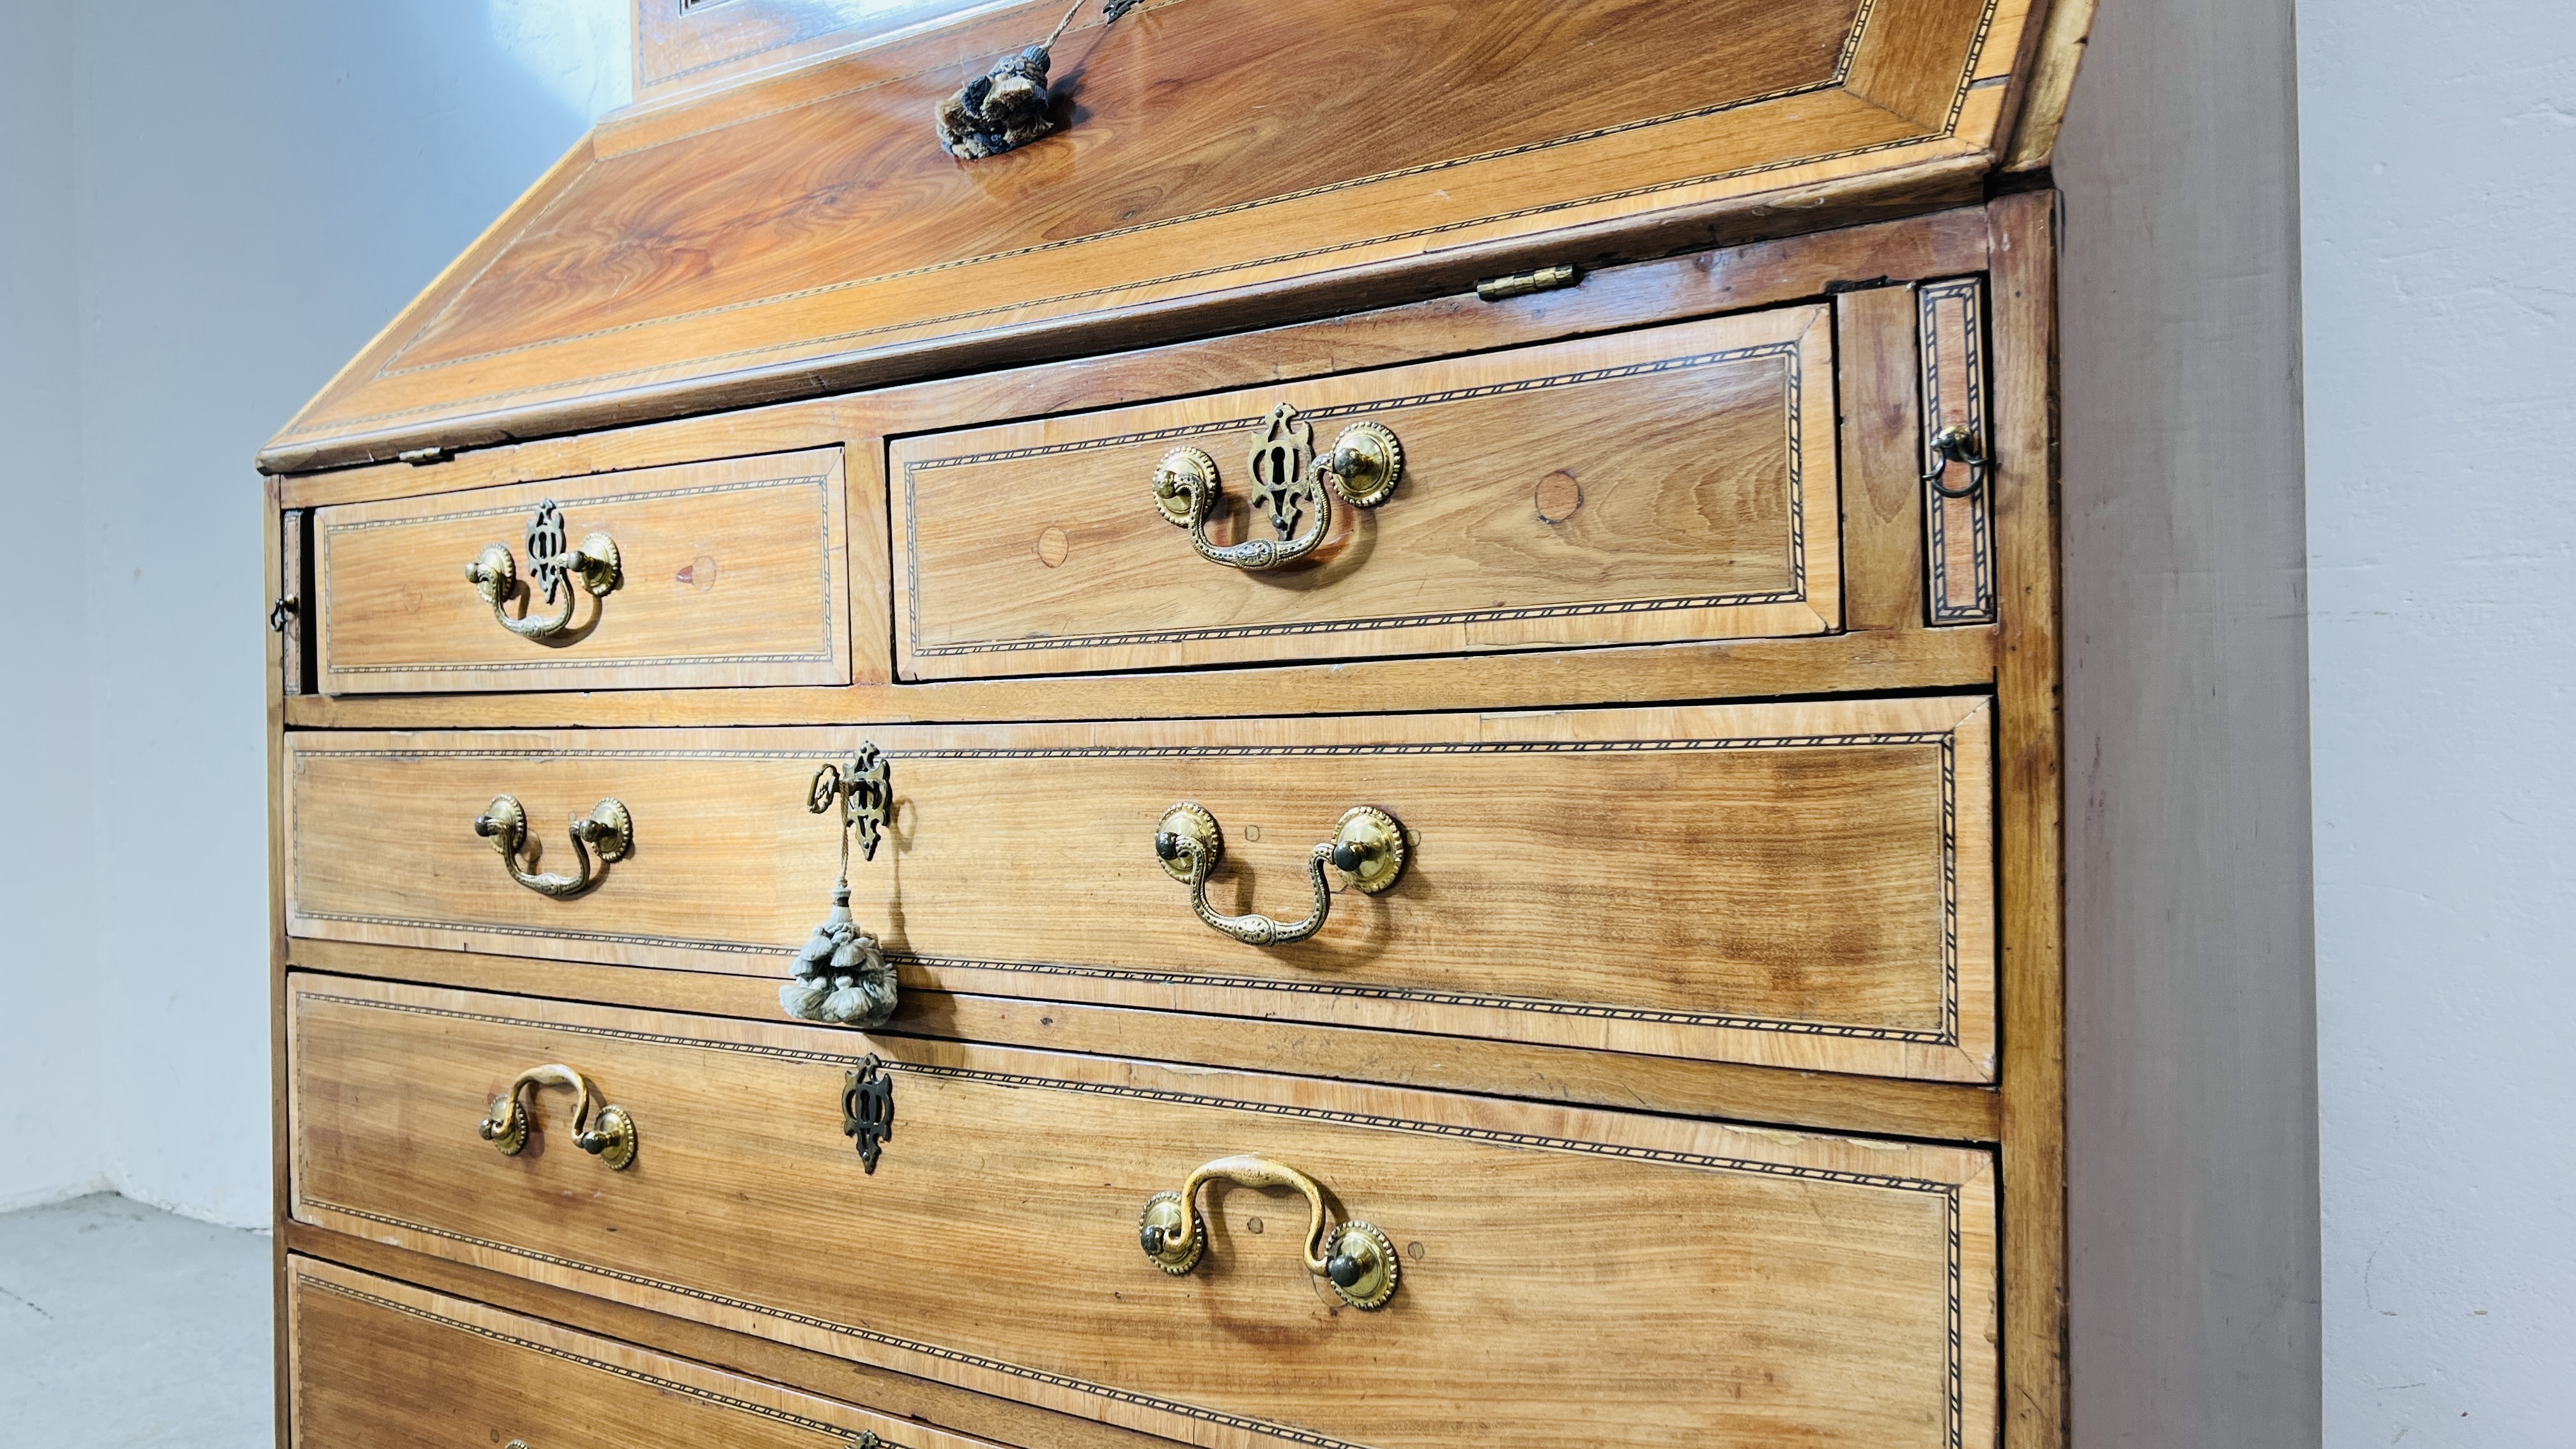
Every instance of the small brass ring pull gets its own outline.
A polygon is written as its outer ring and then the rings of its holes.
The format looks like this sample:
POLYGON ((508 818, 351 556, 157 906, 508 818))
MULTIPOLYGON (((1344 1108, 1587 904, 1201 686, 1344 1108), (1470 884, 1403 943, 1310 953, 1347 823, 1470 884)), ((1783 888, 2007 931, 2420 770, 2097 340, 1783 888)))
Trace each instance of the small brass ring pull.
POLYGON ((1306 557, 1322 544, 1331 531, 1334 498, 1358 508, 1375 508, 1391 495, 1404 474, 1403 450, 1394 432, 1379 423, 1360 422, 1343 429, 1331 451, 1318 456, 1312 442, 1312 425, 1289 403, 1274 408, 1252 450, 1249 465, 1255 486, 1250 501, 1255 516, 1266 516, 1277 537, 1218 545, 1204 531, 1222 493, 1218 465, 1206 451, 1187 446, 1164 455, 1152 480, 1155 505, 1165 519, 1188 532, 1195 550, 1210 562, 1250 571, 1273 569, 1306 557))
POLYGON ((1191 801, 1168 808, 1158 823, 1153 846, 1167 873, 1190 888, 1193 910, 1211 928, 1245 944, 1264 947, 1294 944, 1317 934, 1329 916, 1332 895, 1324 872, 1328 864, 1344 873, 1364 894, 1377 894, 1395 885, 1408 859, 1401 823, 1385 811, 1369 806, 1354 807, 1341 817, 1333 839, 1317 844, 1308 855, 1308 876, 1314 899, 1309 915, 1301 921, 1284 924, 1260 914, 1225 916, 1215 911, 1206 900, 1207 880, 1223 853, 1222 831, 1211 813, 1191 801))
POLYGON ((1991 465, 1975 433, 1967 427, 1955 424, 1939 430, 1930 441, 1933 459, 1922 480, 1945 498, 1965 498, 1973 495, 1984 486, 1991 465), (1958 488, 1952 488, 1945 482, 1948 466, 1953 463, 1963 463, 1969 466, 1969 482, 1958 488))
POLYGON ((497 542, 486 546, 466 570, 466 577, 492 606, 496 620, 513 634, 536 641, 551 641, 567 632, 580 591, 602 599, 622 585, 622 563, 616 543, 605 533, 593 532, 576 548, 567 548, 565 526, 559 506, 551 498, 542 503, 527 528, 526 540, 531 578, 531 605, 540 586, 549 604, 556 606, 551 614, 513 617, 506 606, 517 588, 517 564, 508 546, 497 542))
POLYGON ((1401 1276, 1398 1257, 1387 1235, 1372 1224, 1355 1220, 1331 1224, 1318 1184, 1304 1173, 1264 1157, 1245 1155, 1217 1159, 1192 1172, 1180 1193, 1162 1192, 1149 1199, 1140 1218, 1140 1243, 1147 1256, 1164 1272, 1177 1277, 1190 1273, 1202 1259, 1206 1240, 1205 1224, 1197 1206, 1199 1190, 1208 1181, 1223 1180, 1258 1188, 1293 1188, 1308 1200, 1311 1220, 1302 1250, 1306 1270, 1328 1281, 1342 1300, 1363 1311, 1381 1308, 1395 1292, 1401 1276))
MULTIPOLYGON (((633 840, 632 816, 627 807, 613 797, 600 800, 588 817, 574 817, 569 828, 578 868, 576 875, 539 873, 520 864, 521 853, 531 845, 526 812, 514 796, 498 795, 474 822, 474 832, 492 843, 512 878, 524 887, 558 900, 578 896, 604 879, 605 869, 594 871, 592 853, 595 849, 601 867, 624 859, 631 851, 633 840)), ((533 853, 528 865, 536 864, 533 853)))
POLYGON ((575 1144, 613 1169, 622 1170, 634 1162, 639 1140, 634 1122, 622 1107, 604 1102, 592 1086, 579 1072, 558 1063, 531 1068, 519 1074, 504 1094, 493 1099, 487 1118, 478 1125, 479 1135, 512 1157, 525 1150, 533 1122, 533 1098, 538 1089, 549 1086, 570 1089, 578 1095, 573 1124, 575 1144))

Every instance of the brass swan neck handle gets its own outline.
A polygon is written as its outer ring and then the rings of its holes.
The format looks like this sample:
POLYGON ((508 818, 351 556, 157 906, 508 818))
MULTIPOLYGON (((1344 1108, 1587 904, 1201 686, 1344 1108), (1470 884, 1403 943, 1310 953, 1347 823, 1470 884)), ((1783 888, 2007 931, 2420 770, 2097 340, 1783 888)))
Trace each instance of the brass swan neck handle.
POLYGON ((1188 446, 1170 452, 1158 463, 1153 481, 1154 504, 1166 520, 1186 530, 1199 556, 1225 566, 1252 571, 1276 568, 1307 556, 1322 544, 1331 531, 1334 498, 1359 508, 1373 508, 1390 496, 1403 474, 1403 450, 1393 431, 1377 423, 1361 422, 1344 429, 1330 452, 1318 456, 1312 443, 1312 425, 1285 401, 1271 412, 1250 454, 1249 467, 1256 488, 1249 499, 1254 516, 1266 516, 1277 537, 1220 545, 1207 538, 1206 526, 1222 493, 1217 462, 1204 450, 1188 446))
POLYGON ((466 575, 493 609, 495 619, 514 635, 542 642, 554 640, 568 631, 579 592, 602 599, 622 585, 622 563, 616 543, 606 533, 592 532, 576 548, 567 546, 566 526, 559 506, 550 498, 542 503, 527 527, 526 544, 529 557, 531 612, 525 617, 512 617, 507 606, 517 587, 517 563, 506 543, 488 544, 467 567, 466 575), (542 616, 533 611, 534 595, 540 586, 553 611, 542 616))
POLYGON ((589 815, 572 819, 569 832, 579 870, 573 875, 541 873, 521 865, 520 856, 531 845, 525 808, 513 797, 505 794, 496 796, 474 822, 474 833, 490 841, 513 879, 522 886, 554 899, 567 899, 584 893, 605 877, 604 869, 594 871, 592 849, 602 867, 623 859, 631 851, 633 840, 632 816, 624 804, 612 797, 600 800, 589 815))
POLYGON ((1332 1224, 1320 1186, 1309 1176, 1282 1163, 1255 1155, 1236 1155, 1211 1161, 1191 1173, 1180 1193, 1159 1193, 1148 1200, 1139 1221, 1140 1246, 1157 1267, 1174 1277, 1191 1273, 1204 1255, 1207 1231, 1197 1205, 1199 1190, 1210 1181, 1222 1180, 1257 1188, 1289 1188, 1303 1194, 1309 1205, 1309 1226, 1300 1251, 1307 1271, 1329 1282, 1341 1299, 1362 1310, 1379 1309, 1392 1297, 1401 1278, 1398 1257, 1385 1232, 1371 1224, 1355 1220, 1332 1224))
POLYGON ((503 1095, 493 1098, 488 1115, 478 1126, 479 1135, 512 1157, 525 1150, 534 1118, 532 1102, 538 1088, 562 1087, 578 1094, 573 1124, 575 1145, 617 1171, 632 1164, 639 1144, 635 1124, 622 1107, 606 1102, 581 1073, 560 1063, 534 1067, 520 1073, 503 1095))
POLYGON ((1303 920, 1284 924, 1260 913, 1232 916, 1219 914, 1207 901, 1207 880, 1224 851, 1221 827, 1210 812, 1192 801, 1168 808, 1158 823, 1153 848, 1169 874, 1189 887, 1193 910, 1209 928, 1245 944, 1261 947, 1282 946, 1303 941, 1318 933, 1330 915, 1331 892, 1324 869, 1329 865, 1343 871, 1362 892, 1374 895, 1391 887, 1405 868, 1406 848, 1402 825, 1387 812, 1370 806, 1354 807, 1340 818, 1334 837, 1313 847, 1306 865, 1313 898, 1310 912, 1303 920))

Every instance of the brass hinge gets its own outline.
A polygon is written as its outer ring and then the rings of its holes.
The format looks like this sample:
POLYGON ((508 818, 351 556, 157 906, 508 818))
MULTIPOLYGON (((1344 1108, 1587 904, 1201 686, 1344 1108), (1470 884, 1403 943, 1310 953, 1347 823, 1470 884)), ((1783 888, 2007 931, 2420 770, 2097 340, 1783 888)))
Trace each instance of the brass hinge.
POLYGON ((424 466, 444 461, 453 455, 453 450, 442 445, 435 445, 427 447, 406 450, 397 454, 398 461, 415 466, 424 466))
POLYGON ((1490 302, 1573 286, 1580 278, 1579 268, 1569 264, 1562 264, 1480 281, 1476 287, 1477 295, 1483 300, 1490 302))

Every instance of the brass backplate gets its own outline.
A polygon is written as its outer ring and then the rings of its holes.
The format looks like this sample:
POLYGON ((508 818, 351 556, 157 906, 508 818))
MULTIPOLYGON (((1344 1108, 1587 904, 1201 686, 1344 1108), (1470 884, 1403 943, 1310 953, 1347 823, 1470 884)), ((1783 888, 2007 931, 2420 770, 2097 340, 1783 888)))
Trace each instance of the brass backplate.
POLYGON ((1202 1224, 1194 1223, 1192 1210, 1177 1193, 1166 1191, 1155 1195, 1148 1201, 1139 1219, 1139 1244, 1162 1271, 1173 1276, 1188 1275, 1204 1254, 1206 1235, 1202 1224), (1170 1233, 1190 1228, 1188 1240, 1178 1252, 1169 1247, 1170 1233))
MULTIPOLYGON (((1168 834, 1195 841, 1207 857, 1212 868, 1223 854, 1223 839, 1218 823, 1209 811, 1196 803, 1184 802, 1171 807, 1163 814, 1156 828, 1157 837, 1168 834)), ((1163 861, 1163 868, 1176 880, 1186 884, 1191 880, 1190 859, 1185 852, 1163 861)))
POLYGON ((1384 1305, 1395 1292, 1401 1274, 1395 1248, 1385 1233, 1370 1223, 1352 1221, 1341 1224, 1332 1232, 1327 1254, 1328 1260, 1349 1258, 1358 1271, 1349 1285, 1328 1278, 1338 1295, 1357 1309, 1374 1310, 1384 1305))
POLYGON ((1391 888, 1401 876, 1407 862, 1407 847, 1402 826, 1391 814, 1373 807, 1359 806, 1348 811, 1340 818, 1334 839, 1337 866, 1346 847, 1360 858, 1358 868, 1344 872, 1363 893, 1376 894, 1391 888))

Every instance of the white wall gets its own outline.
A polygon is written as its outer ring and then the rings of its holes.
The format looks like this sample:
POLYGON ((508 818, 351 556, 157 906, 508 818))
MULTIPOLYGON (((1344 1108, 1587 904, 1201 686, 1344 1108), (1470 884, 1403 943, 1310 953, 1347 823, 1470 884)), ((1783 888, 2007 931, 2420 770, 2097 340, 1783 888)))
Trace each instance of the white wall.
POLYGON ((2394 0, 2309 0, 2300 7, 2315 801, 2327 1444, 2512 1449, 2569 1444, 2567 1393, 2576 1376, 2576 1048, 2576 755, 2567 747, 2576 677, 2576 184, 2576 7, 2559 0, 2488 0, 2433 6, 2394 0))
POLYGON ((0 626, 10 753, 20 783, 0 881, 8 928, 0 958, 0 1206, 105 1185, 218 1222, 265 1223, 269 1191, 260 489, 249 462, 260 443, 578 136, 594 110, 624 99, 622 0, 230 0, 92 0, 14 10, 0 59, 8 214, 1 230, 0 493, 21 575, 0 626))
POLYGON ((12 558, 11 606, 0 613, 0 758, 9 762, 11 826, 0 832, 0 1210, 104 1186, 106 1167, 95 1143, 101 1118, 95 1094, 85 1089, 100 1036, 91 1003, 88 917, 65 904, 87 900, 91 834, 84 744, 87 713, 85 533, 81 525, 73 207, 72 93, 67 65, 73 20, 67 8, 41 5, 11 18, 11 41, 0 45, 0 531, 12 558))
POLYGON ((2072 1406, 2078 1449, 2303 1449, 2320 1441, 2316 1119, 2300 339, 2298 145, 2292 0, 2103 0, 2061 143, 2057 178, 2064 193, 2062 494, 2069 955, 2067 1009, 2072 1406))

